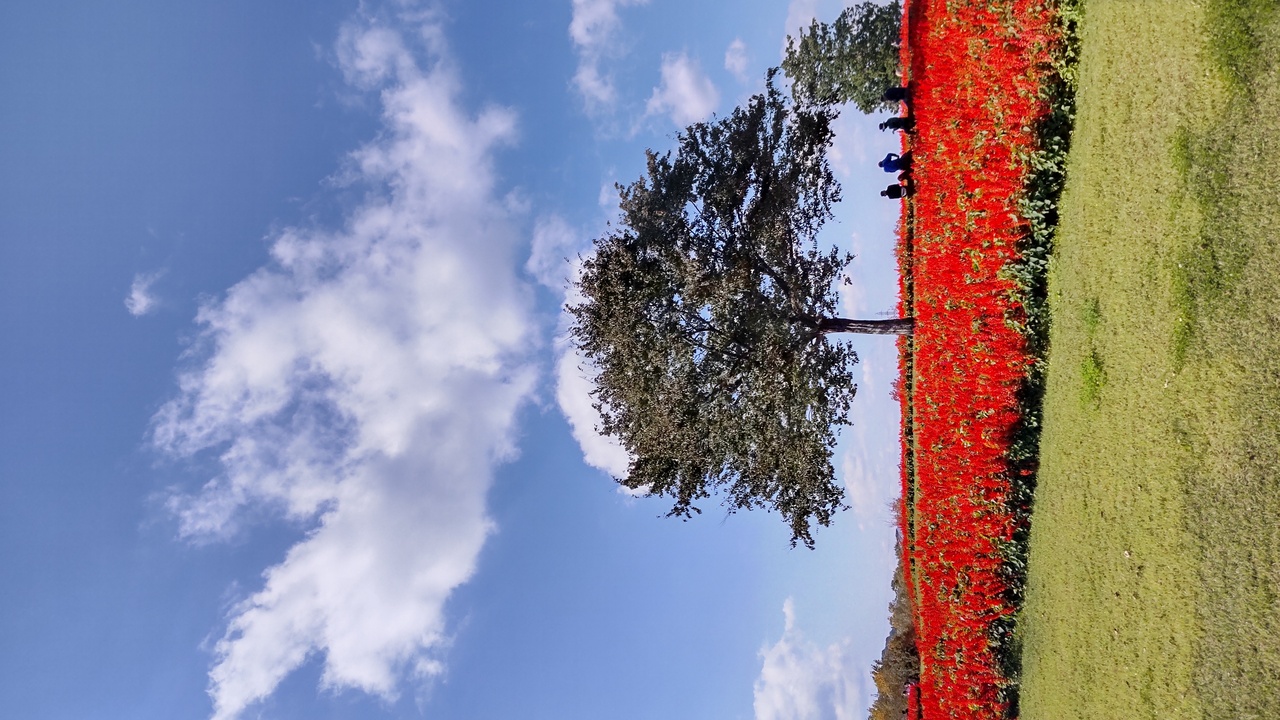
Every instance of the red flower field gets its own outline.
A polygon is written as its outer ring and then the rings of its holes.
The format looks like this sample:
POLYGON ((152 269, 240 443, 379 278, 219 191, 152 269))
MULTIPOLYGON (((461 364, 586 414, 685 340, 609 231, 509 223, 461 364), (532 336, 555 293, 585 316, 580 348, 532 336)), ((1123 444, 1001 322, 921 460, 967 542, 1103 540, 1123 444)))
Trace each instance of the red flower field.
POLYGON ((1017 288, 1004 272, 1030 229, 1018 208, 1029 176, 1028 154, 1036 149, 1038 125, 1050 109, 1040 92, 1050 71, 1049 54, 1057 38, 1053 4, 1032 0, 906 0, 903 45, 904 78, 910 86, 916 132, 903 142, 914 158, 914 194, 905 204, 899 244, 903 314, 916 317, 915 337, 902 341, 903 501, 904 572, 913 594, 921 660, 919 712, 923 718, 1005 718, 1011 714, 991 637, 994 627, 1014 612, 1002 566, 1017 521, 1009 510, 1012 472, 1008 456, 1010 439, 1020 419, 1018 392, 1033 361, 1018 325, 1023 316, 1017 288))

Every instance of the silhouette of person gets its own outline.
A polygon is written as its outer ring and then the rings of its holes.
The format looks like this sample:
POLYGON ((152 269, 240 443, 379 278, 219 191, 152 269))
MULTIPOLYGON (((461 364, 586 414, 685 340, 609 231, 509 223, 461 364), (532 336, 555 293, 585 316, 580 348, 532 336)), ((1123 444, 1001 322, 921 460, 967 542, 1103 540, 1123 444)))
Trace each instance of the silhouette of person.
POLYGON ((909 132, 914 129, 914 118, 908 117, 895 116, 890 118, 879 124, 879 129, 883 131, 889 129, 909 132))
POLYGON ((896 184, 891 184, 883 191, 879 195, 892 199, 899 199, 913 194, 913 190, 910 185, 896 184))
POLYGON ((910 94, 908 88, 904 86, 896 86, 888 88, 884 91, 883 98, 884 102, 909 102, 909 98, 910 94))
POLYGON ((898 172, 905 173, 910 170, 912 162, 912 156, 910 152, 900 155, 890 152, 882 160, 877 163, 885 172, 890 173, 898 172))

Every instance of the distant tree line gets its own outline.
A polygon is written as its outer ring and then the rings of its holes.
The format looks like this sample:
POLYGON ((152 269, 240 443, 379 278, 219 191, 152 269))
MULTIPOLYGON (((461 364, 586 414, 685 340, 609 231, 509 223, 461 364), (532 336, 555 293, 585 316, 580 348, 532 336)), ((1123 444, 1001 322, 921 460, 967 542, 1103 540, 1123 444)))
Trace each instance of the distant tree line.
MULTIPOLYGON (((869 720, 901 720, 907 709, 907 700, 902 690, 911 683, 918 682, 920 666, 914 617, 915 613, 904 579, 903 567, 900 561, 892 580, 894 595, 889 607, 890 615, 890 628, 880 659, 873 664, 872 675, 877 694, 869 710, 869 720)), ((900 541, 896 550, 897 558, 903 558, 900 541)))

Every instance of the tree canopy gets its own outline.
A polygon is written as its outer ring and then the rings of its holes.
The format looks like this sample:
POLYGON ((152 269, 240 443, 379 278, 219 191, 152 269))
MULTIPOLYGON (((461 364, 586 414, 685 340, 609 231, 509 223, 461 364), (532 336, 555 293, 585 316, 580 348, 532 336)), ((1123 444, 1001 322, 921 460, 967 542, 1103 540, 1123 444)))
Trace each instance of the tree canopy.
POLYGON ((903 11, 901 0, 895 0, 885 5, 866 2, 846 8, 832 25, 815 21, 798 38, 788 37, 786 55, 781 67, 793 83, 793 93, 800 103, 828 104, 851 102, 864 113, 896 109, 896 103, 883 101, 884 90, 899 84, 901 79, 900 32, 903 11))
MULTIPOLYGON (((764 91, 723 119, 691 126, 679 136, 675 154, 649 151, 646 176, 620 190, 621 221, 595 242, 594 253, 585 259, 577 285, 584 301, 568 308, 574 317, 573 340, 598 373, 595 399, 603 433, 617 437, 632 456, 625 487, 675 500, 669 515, 690 517, 713 491, 723 491, 729 511, 760 507, 778 510, 791 527, 792 541, 812 546, 811 523, 827 525, 844 501, 830 461, 837 427, 845 424, 855 389, 851 371, 858 358, 847 344, 828 340, 829 333, 849 330, 852 321, 836 317, 836 282, 852 256, 819 248, 816 237, 841 192, 825 158, 832 138, 830 108, 794 106, 775 88, 771 71, 764 91)), ((910 332, 910 320, 861 321, 867 332, 910 332)))

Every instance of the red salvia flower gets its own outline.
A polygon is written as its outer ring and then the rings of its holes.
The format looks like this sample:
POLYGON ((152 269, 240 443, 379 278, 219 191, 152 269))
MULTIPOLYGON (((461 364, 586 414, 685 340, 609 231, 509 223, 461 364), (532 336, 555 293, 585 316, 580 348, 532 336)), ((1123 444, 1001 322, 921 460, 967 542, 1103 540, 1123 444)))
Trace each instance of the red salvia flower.
POLYGON ((916 317, 915 339, 898 341, 903 364, 898 389, 904 423, 901 526, 904 543, 904 577, 916 611, 922 675, 909 717, 996 720, 1010 715, 999 691, 1005 685, 990 641, 992 624, 1015 612, 1006 599, 1001 550, 1016 529, 1006 501, 1011 490, 1008 444, 1020 414, 1017 393, 1031 363, 1024 337, 1007 322, 1022 320, 1014 286, 1001 271, 1017 257, 1018 245, 1029 229, 1017 206, 1030 172, 1024 160, 1037 144, 1036 127, 1050 109, 1040 96, 1057 27, 1051 3, 1041 0, 906 0, 902 48, 904 83, 910 86, 916 134, 903 138, 903 152, 912 151, 915 194, 906 201, 899 229, 900 311, 916 317))

